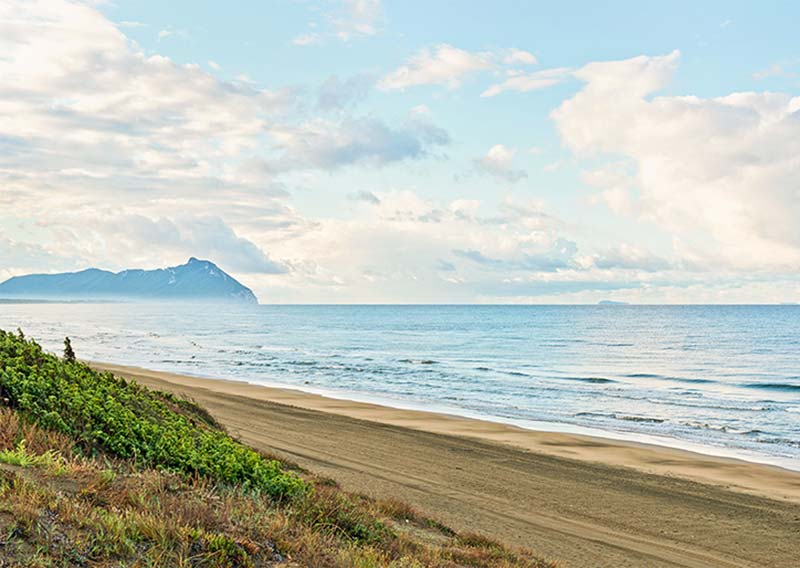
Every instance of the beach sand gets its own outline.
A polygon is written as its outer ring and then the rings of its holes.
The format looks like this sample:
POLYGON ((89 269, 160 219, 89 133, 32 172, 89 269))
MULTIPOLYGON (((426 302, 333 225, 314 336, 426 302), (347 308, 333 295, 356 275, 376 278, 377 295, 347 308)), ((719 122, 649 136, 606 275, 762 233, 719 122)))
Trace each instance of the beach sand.
POLYGON ((382 406, 323 397, 294 390, 264 387, 235 381, 197 378, 116 365, 91 363, 151 387, 180 394, 203 405, 233 434, 249 445, 289 459, 310 470, 338 481, 346 489, 379 497, 397 497, 458 530, 480 532, 510 544, 526 546, 566 566, 697 567, 800 567, 800 472, 662 447, 580 435, 532 431, 512 426, 428 412, 395 409, 382 406))

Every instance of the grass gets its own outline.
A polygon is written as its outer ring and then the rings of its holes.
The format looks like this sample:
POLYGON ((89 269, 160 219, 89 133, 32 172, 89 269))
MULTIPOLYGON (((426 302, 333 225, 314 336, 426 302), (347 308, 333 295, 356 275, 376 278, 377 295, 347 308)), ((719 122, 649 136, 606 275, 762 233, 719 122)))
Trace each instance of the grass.
POLYGON ((66 473, 66 462, 57 451, 51 449, 42 454, 37 455, 29 453, 26 448, 26 443, 23 438, 14 449, 0 450, 0 463, 22 467, 27 467, 36 466, 46 468, 57 475, 66 473))
POLYGON ((461 535, 398 500, 376 500, 342 491, 333 481, 305 472, 289 472, 289 466, 254 451, 227 436, 209 414, 195 405, 49 355, 19 334, 1 333, 0 338, 0 566, 155 566, 204 567, 309 566, 323 568, 419 568, 423 567, 542 568, 554 566, 528 551, 514 550, 478 535, 461 535), (121 406, 133 407, 141 417, 135 428, 149 427, 154 433, 129 444, 117 444, 125 429, 117 422, 128 415, 121 406), (224 451, 200 444, 191 451, 181 444, 169 444, 169 450, 152 451, 162 437, 183 436, 192 441, 217 440, 224 451), (80 386, 81 397, 74 397, 74 383, 80 386))

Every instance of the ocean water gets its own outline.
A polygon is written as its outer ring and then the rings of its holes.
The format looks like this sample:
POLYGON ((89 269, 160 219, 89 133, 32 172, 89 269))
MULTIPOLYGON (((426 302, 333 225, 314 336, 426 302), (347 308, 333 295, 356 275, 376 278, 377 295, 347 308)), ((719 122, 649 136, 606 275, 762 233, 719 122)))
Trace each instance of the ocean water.
POLYGON ((344 398, 379 402, 399 407, 435 410, 543 429, 583 432, 650 442, 776 464, 800 470, 800 306, 213 306, 150 304, 0 304, 0 329, 22 329, 52 351, 61 351, 63 336, 70 336, 78 357, 200 376, 228 378, 269 385, 282 385, 344 398))

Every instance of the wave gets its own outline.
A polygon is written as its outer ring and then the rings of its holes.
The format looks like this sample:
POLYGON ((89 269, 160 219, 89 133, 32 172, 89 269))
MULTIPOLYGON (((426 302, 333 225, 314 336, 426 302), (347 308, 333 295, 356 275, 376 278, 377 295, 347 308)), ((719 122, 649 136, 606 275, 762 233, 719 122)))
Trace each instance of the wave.
POLYGON ((614 413, 584 412, 580 412, 573 415, 577 417, 599 417, 631 422, 650 423, 662 423, 667 422, 667 419, 652 417, 620 414, 614 413))
MULTIPOLYGON (((597 377, 565 376, 547 377, 539 377, 546 380, 574 381, 599 384, 617 383, 617 381, 609 378, 597 377)), ((520 371, 502 371, 502 373, 509 376, 522 377, 529 377, 533 379, 534 375, 520 371)), ((485 367, 477 367, 476 370, 487 371, 492 371, 492 369, 485 367)))
POLYGON ((519 371, 508 371, 504 373, 510 376, 525 377, 530 377, 533 375, 519 371))
POLYGON ((193 358, 188 360, 178 359, 166 359, 159 361, 162 363, 181 365, 199 366, 203 363, 193 358))
POLYGON ((562 380, 568 380, 599 384, 603 384, 616 383, 617 381, 608 378, 598 377, 563 377, 562 380))
POLYGON ((702 422, 696 422, 688 421, 686 422, 680 422, 681 425, 696 429, 704 430, 708 430, 727 433, 751 436, 755 436, 767 433, 758 429, 744 429, 738 428, 728 425, 718 425, 702 422))
POLYGON ((745 388, 777 391, 790 392, 800 392, 800 385, 789 383, 747 383, 742 385, 745 388))
POLYGON ((628 415, 618 415, 615 417, 619 420, 634 422, 653 423, 663 423, 668 421, 665 419, 651 417, 628 415))
POLYGON ((778 437, 772 437, 770 438, 763 438, 755 440, 756 442, 766 444, 773 444, 793 447, 796 448, 800 448, 800 440, 778 437))
POLYGON ((651 373, 630 373, 623 376, 630 378, 648 378, 694 384, 711 384, 719 382, 712 379, 682 377, 668 376, 651 373))
POLYGON ((659 379, 667 378, 662 375, 650 373, 631 373, 622 375, 629 378, 661 378, 659 379))

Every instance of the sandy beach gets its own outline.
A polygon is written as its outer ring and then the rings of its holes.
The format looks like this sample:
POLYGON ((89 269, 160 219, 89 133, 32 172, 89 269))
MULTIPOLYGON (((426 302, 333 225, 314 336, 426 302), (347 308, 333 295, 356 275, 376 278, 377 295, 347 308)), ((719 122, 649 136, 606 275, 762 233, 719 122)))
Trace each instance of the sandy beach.
POLYGON ((205 406, 230 432, 252 446, 290 459, 311 470, 339 481, 346 489, 383 497, 394 496, 408 502, 456 529, 481 532, 511 544, 524 545, 567 566, 660 566, 713 567, 755 566, 796 567, 800 556, 800 473, 774 467, 668 448, 579 435, 525 430, 512 426, 428 412, 395 409, 377 405, 329 398, 294 390, 263 387, 235 381, 198 378, 106 364, 91 363, 148 386, 180 394, 205 406))

